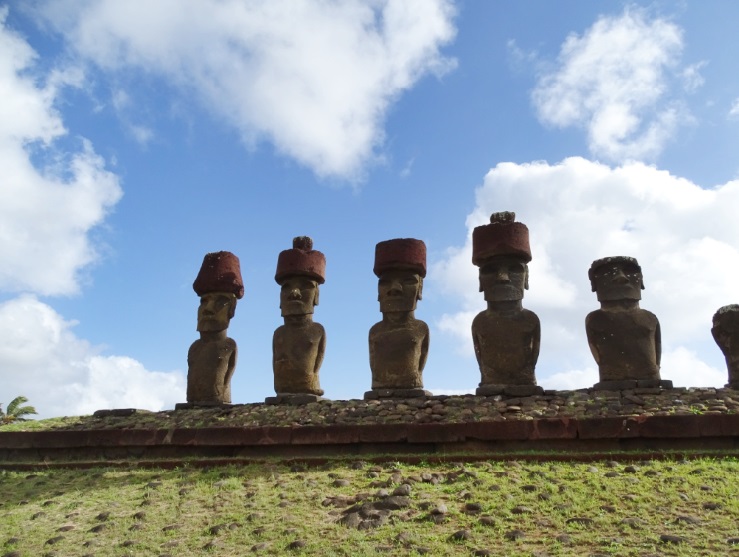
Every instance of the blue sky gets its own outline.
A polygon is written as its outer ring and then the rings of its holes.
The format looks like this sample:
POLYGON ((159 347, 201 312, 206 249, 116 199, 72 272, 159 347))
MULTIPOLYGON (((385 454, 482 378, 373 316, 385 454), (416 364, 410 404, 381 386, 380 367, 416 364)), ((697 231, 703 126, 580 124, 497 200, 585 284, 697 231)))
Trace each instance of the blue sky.
POLYGON ((472 317, 485 307, 470 253, 470 233, 495 211, 512 210, 530 229, 533 258, 524 306, 540 315, 543 341, 536 376, 544 388, 582 388, 598 380, 585 337, 584 316, 599 306, 586 278, 592 260, 611 255, 637 256, 646 277, 642 306, 659 316, 663 332, 662 377, 682 386, 720 386, 727 381, 724 359, 710 336, 711 317, 718 307, 739 301, 738 141, 739 97, 735 1, 593 2, 584 0, 512 2, 409 0, 322 2, 60 0, 0 3, 0 262, 0 402, 25 394, 44 416, 73 415, 111 407, 169 408, 184 400, 187 349, 194 340, 198 299, 191 286, 206 252, 228 250, 240 257, 246 292, 228 331, 239 345, 239 361, 232 385, 234 403, 257 402, 272 394, 271 335, 282 322, 274 273, 278 255, 298 235, 309 235, 327 258, 327 275, 314 318, 326 327, 328 343, 320 381, 329 399, 359 398, 370 386, 367 331, 380 317, 372 268, 376 242, 410 236, 427 242, 429 270, 416 316, 430 324, 431 344, 423 384, 434 393, 471 392, 480 380, 469 332, 472 317))

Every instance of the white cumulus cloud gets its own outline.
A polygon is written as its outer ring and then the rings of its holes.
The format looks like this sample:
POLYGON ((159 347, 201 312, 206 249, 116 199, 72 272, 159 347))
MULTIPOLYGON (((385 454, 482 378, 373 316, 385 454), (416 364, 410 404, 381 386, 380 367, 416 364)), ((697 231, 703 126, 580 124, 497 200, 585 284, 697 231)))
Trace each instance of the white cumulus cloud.
POLYGON ((473 316, 486 307, 478 288, 477 269, 471 262, 471 236, 473 228, 488 222, 491 213, 511 209, 529 228, 533 259, 530 265, 530 290, 525 293, 524 306, 538 313, 542 323, 542 347, 536 374, 544 387, 588 387, 598 375, 585 338, 584 320, 587 313, 600 307, 586 275, 593 260, 612 255, 636 256, 643 268, 645 287, 641 306, 655 313, 661 322, 663 346, 662 377, 684 386, 723 385, 728 380, 722 356, 710 333, 712 315, 720 306, 739 302, 739 287, 735 279, 739 270, 739 223, 734 214, 739 202, 739 180, 709 190, 643 163, 629 163, 615 168, 575 157, 553 165, 543 162, 525 164, 501 163, 491 170, 476 193, 476 207, 467 220, 468 237, 464 246, 449 249, 429 274, 446 293, 460 300, 460 310, 443 316, 437 324, 443 332, 458 337, 462 351, 473 357, 470 327, 473 316))
POLYGON ((729 115, 730 117, 734 117, 739 116, 739 98, 738 98, 733 101, 729 111, 729 115))
POLYGON ((37 55, 24 39, 6 26, 8 7, 0 9, 0 204, 0 291, 26 293, 0 304, 0 403, 6 404, 19 395, 26 396, 42 417, 84 414, 100 408, 127 407, 158 409, 184 399, 184 377, 182 373, 148 372, 141 363, 127 357, 105 356, 73 333, 73 324, 29 292, 44 295, 68 295, 80 290, 80 272, 98 259, 96 247, 89 237, 91 230, 102 223, 122 194, 117 176, 106 169, 104 160, 96 154, 91 143, 81 138, 78 150, 60 147, 60 139, 68 133, 55 106, 64 87, 81 85, 83 74, 77 69, 53 69, 45 76, 37 75, 35 64, 37 55))
POLYGON ((52 308, 30 295, 22 295, 0 305, 0 374, 2 378, 1 403, 6 404, 17 395, 26 396, 39 413, 39 417, 83 415, 104 408, 138 408, 157 410, 174 407, 174 403, 185 401, 185 375, 181 372, 155 372, 146 370, 141 363, 128 357, 102 355, 86 341, 77 337, 73 332, 74 322, 67 321, 52 308))
POLYGON ((589 148, 594 155, 617 163, 632 159, 653 159, 660 153, 678 125, 691 121, 691 117, 680 103, 669 96, 672 79, 682 81, 686 89, 693 90, 702 83, 699 64, 680 69, 678 65, 683 47, 682 29, 663 18, 649 18, 646 12, 637 8, 630 8, 617 17, 602 16, 581 36, 572 33, 563 43, 555 66, 541 76, 532 94, 533 103, 542 122, 559 127, 579 126, 587 130, 589 148))
POLYGON ((54 104, 63 85, 78 82, 81 75, 76 72, 54 72, 42 83, 31 77, 36 54, 25 41, 5 25, 8 9, 0 9, 0 145, 0 262, 0 289, 8 291, 31 291, 46 295, 70 294, 79 291, 79 270, 97 260, 96 250, 87 233, 100 223, 122 195, 117 176, 106 170, 104 161, 97 155, 89 142, 82 140, 78 152, 61 152, 55 148, 54 141, 67 133, 54 104), (34 163, 34 156, 44 164, 34 163))
POLYGON ((455 65, 439 51, 455 35, 453 6, 449 0, 394 0, 327 2, 276 0, 265 2, 257 0, 160 0, 156 2, 105 0, 52 0, 37 5, 40 16, 64 35, 76 53, 109 73, 137 69, 165 77, 185 92, 193 92, 209 110, 237 128, 247 146, 266 138, 278 151, 313 169, 318 175, 355 178, 366 163, 381 154, 383 116, 394 99, 428 73, 442 73, 455 65))

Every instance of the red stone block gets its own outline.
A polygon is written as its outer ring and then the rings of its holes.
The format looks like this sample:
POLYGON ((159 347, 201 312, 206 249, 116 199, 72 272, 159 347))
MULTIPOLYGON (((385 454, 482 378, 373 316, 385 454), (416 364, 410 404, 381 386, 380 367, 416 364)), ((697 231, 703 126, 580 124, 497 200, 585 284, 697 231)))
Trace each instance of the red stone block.
POLYGON ((408 439, 408 424, 392 424, 388 425, 380 424, 363 425, 359 431, 360 437, 360 442, 365 443, 386 443, 403 442, 408 439))
POLYGON ((291 443, 297 445, 306 445, 313 444, 317 445, 334 444, 348 444, 360 442, 360 426, 352 425, 332 425, 328 426, 310 426, 296 427, 292 429, 291 443))
POLYGON ((169 430, 162 429, 156 430, 136 429, 130 430, 99 430, 99 432, 90 432, 101 434, 95 437, 95 445, 100 446, 150 446, 161 445, 165 440, 169 430))
POLYGON ((409 424, 407 427, 408 436, 407 441, 410 443, 448 443, 461 442, 466 439, 466 434, 467 424, 409 424))
POLYGON ((500 421, 478 422, 463 424, 467 440, 526 440, 530 438, 534 429, 533 421, 529 420, 512 420, 510 421, 500 421))
POLYGON ((575 439, 578 433, 576 420, 567 418, 552 418, 548 419, 533 420, 533 429, 531 433, 530 439, 575 439))
POLYGON ((36 447, 36 435, 24 432, 0 432, 0 449, 26 449, 36 447))
POLYGON ((690 415, 676 415, 672 416, 650 416, 645 419, 641 425, 640 430, 641 436, 647 438, 695 438, 700 437, 700 432, 698 416, 690 415))
POLYGON ((605 417, 601 418, 581 419, 577 420, 577 438, 584 439, 631 438, 640 436, 640 425, 638 420, 633 418, 619 417, 605 417))
POLYGON ((221 446, 266 445, 290 444, 291 428, 287 427, 253 427, 251 428, 215 428, 193 429, 178 429, 173 431, 170 442, 173 445, 221 446))
POLYGON ((715 415, 704 415, 696 416, 701 437, 712 437, 717 436, 722 437, 739 436, 739 414, 717 414, 715 415))

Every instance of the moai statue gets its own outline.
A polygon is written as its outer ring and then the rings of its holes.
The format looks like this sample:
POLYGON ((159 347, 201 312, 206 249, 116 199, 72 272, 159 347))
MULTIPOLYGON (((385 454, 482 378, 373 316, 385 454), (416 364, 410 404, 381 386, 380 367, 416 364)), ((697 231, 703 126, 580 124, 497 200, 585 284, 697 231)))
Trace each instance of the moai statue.
POLYGON ((237 300, 243 298, 244 290, 240 269, 239 259, 232 253, 225 251, 206 254, 199 273, 192 287, 201 299, 198 311, 197 328, 201 337, 191 345, 188 354, 187 404, 176 407, 231 404, 230 382, 235 369, 237 357, 237 346, 235 341, 226 335, 230 320, 234 316, 237 300))
POLYGON ((672 382, 660 380, 661 337, 659 321, 654 314, 639 307, 641 292, 644 288, 642 270, 635 258, 624 256, 614 256, 593 261, 588 273, 592 288, 601 304, 601 309, 591 312, 585 319, 586 330, 589 346, 599 368, 599 382, 593 387, 597 389, 618 390, 639 387, 653 387, 672 388, 672 382))
POLYGON ((481 383, 475 394, 485 396, 504 393, 519 396, 527 396, 542 393, 543 388, 536 386, 535 369, 540 349, 540 321, 536 314, 522 307, 523 291, 528 288, 528 263, 532 258, 529 243, 529 231, 525 224, 515 221, 515 213, 509 212, 492 213, 489 224, 477 227, 473 231, 472 241, 473 245, 472 262, 479 267, 479 285, 487 304, 487 309, 479 313, 472 322, 472 332, 474 348, 481 374, 481 383))
POLYGON ((725 387, 729 388, 739 390, 739 305, 735 304, 731 304, 720 308, 713 316, 713 326, 711 331, 715 340, 725 357, 728 373, 728 382, 725 387))
POLYGON ((429 345, 429 329, 425 322, 415 319, 414 312, 418 301, 422 296, 423 279, 426 274, 426 247, 423 241, 412 239, 393 239, 376 244, 374 272, 378 277, 378 299, 383 318, 370 329, 369 337, 370 366, 372 373, 372 390, 365 393, 365 399, 422 397, 432 394, 423 389, 422 372, 426 362, 429 345))
POLYGON ((293 238, 293 249, 284 250, 279 254, 275 279, 280 286, 280 307, 284 324, 275 330, 273 338, 273 366, 276 397, 269 397, 264 401, 269 404, 287 403, 298 404, 320 400, 324 392, 319 386, 319 372, 325 352, 326 338, 323 326, 313 321, 314 306, 319 303, 319 284, 325 283, 325 255, 314 249, 311 238, 304 236, 293 238))

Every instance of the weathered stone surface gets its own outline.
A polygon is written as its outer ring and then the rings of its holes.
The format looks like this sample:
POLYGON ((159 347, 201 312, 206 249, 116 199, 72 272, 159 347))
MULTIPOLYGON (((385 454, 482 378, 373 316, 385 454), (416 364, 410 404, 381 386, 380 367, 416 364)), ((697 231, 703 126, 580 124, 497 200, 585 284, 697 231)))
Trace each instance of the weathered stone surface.
POLYGON ((360 443, 360 429, 356 426, 349 426, 335 425, 330 427, 309 427, 297 428, 292 431, 290 442, 293 444, 303 444, 350 443, 360 443))
POLYGON ((279 395, 268 400, 272 404, 290 403, 295 400, 279 396, 290 394, 306 394, 321 396, 324 392, 319 385, 319 372, 325 354, 326 336, 323 326, 313 321, 314 307, 319 303, 319 285, 325 282, 325 257, 321 252, 314 250, 312 240, 306 236, 293 238, 293 249, 283 251, 279 254, 275 279, 281 287, 280 296, 280 306, 284 324, 275 330, 273 337, 273 366, 275 391, 279 395))
POLYGON ((378 277, 378 299, 383 318, 370 329, 369 336, 370 367, 372 372, 372 390, 378 392, 404 390, 423 390, 422 372, 427 359, 429 344, 429 329, 425 322, 416 319, 414 314, 418 300, 422 297, 423 279, 426 273, 426 246, 421 240, 405 238, 385 241, 376 244, 374 272, 378 277))
POLYGON ((226 331, 235 312, 237 300, 243 297, 244 290, 238 258, 230 252, 222 251, 207 254, 193 286, 201 301, 198 311, 198 323, 197 328, 201 337, 193 343, 188 352, 188 372, 187 399, 188 403, 231 403, 230 382, 236 367, 237 355, 237 346, 235 341, 226 335, 226 331))
POLYGON ((272 397, 265 397, 265 404, 272 405, 284 404, 297 405, 302 405, 317 402, 324 400, 321 396, 313 394, 300 394, 282 393, 272 397))
POLYGON ((739 304, 731 304, 718 309, 714 315, 712 320, 713 326, 711 331, 714 338, 725 358, 728 374, 728 380, 727 387, 735 389, 739 388, 739 304))
POLYGON ((94 417, 104 418, 109 416, 116 417, 122 417, 131 416, 135 414, 152 414, 152 411, 133 408, 123 408, 119 409, 106 409, 96 410, 93 414, 94 417))
POLYGON ((640 436, 650 438, 681 438, 700 437, 700 429, 699 422, 693 419, 689 416, 653 416, 648 420, 642 421, 639 425, 639 432, 640 436))
POLYGON ((364 396, 364 400, 393 399, 416 398, 433 396, 431 392, 421 388, 401 389, 394 389, 384 388, 382 389, 375 389, 365 392, 364 396))
POLYGON ((598 388, 618 389, 613 382, 633 380, 660 380, 661 337, 659 321, 655 315, 638 307, 644 287, 641 268, 635 258, 615 255, 594 261, 588 273, 592 288, 601 304, 601 309, 589 313, 585 322, 589 346, 599 368, 600 383, 598 388))
POLYGON ((596 418, 580 420, 577 425, 579 439, 593 439, 624 438, 637 437, 639 434, 639 425, 637 421, 632 419, 625 420, 617 417, 609 418, 596 418))
POLYGON ((508 385, 491 384, 487 385, 482 385, 477 388, 475 394, 478 396, 493 396, 501 394, 514 397, 523 397, 527 396, 540 395, 544 393, 544 389, 542 387, 534 385, 508 385))
POLYGON ((534 370, 538 359, 540 342, 540 323, 536 314, 522 307, 523 291, 528 288, 528 263, 531 259, 528 230, 524 224, 515 222, 515 213, 505 212, 492 214, 490 224, 478 227, 473 232, 473 263, 479 267, 479 278, 480 292, 484 292, 487 308, 476 316, 472 325, 473 344, 481 374, 480 388, 476 394, 485 395, 491 392, 483 390, 487 386, 512 385, 536 386, 534 370))
POLYGON ((194 402, 182 403, 176 403, 175 410, 184 410, 202 408, 230 408, 235 406, 229 403, 224 403, 212 401, 192 401, 194 402))

